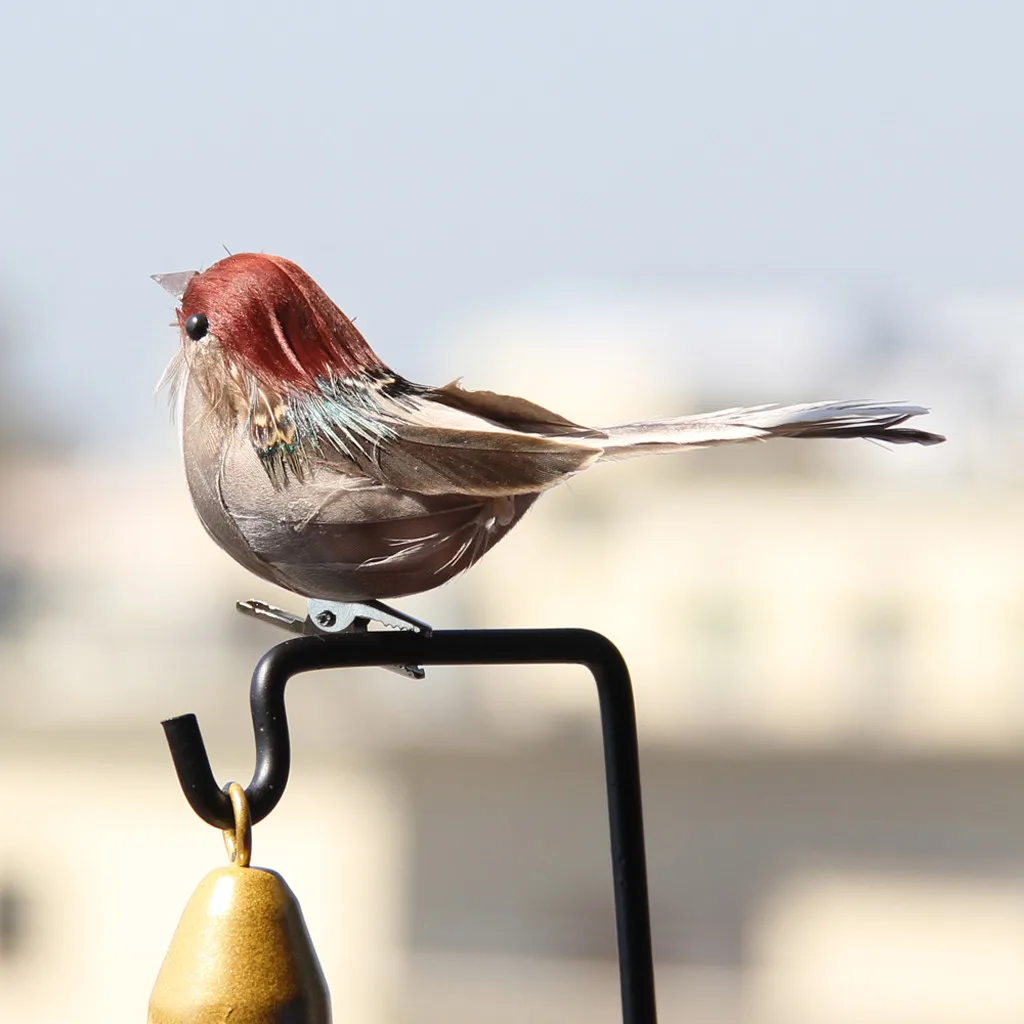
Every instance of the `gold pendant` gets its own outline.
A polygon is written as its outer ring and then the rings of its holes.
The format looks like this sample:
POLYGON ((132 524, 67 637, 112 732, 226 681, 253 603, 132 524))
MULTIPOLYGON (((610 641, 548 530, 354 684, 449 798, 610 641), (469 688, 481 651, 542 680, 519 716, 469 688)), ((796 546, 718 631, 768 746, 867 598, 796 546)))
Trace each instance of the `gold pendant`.
POLYGON ((203 879, 186 906, 160 970, 149 1002, 148 1023, 154 1024, 331 1024, 329 992, 296 898, 282 877, 272 870, 249 867, 251 852, 251 826, 247 799, 241 786, 232 782, 229 791, 236 826, 223 832, 231 865, 213 870, 203 879))

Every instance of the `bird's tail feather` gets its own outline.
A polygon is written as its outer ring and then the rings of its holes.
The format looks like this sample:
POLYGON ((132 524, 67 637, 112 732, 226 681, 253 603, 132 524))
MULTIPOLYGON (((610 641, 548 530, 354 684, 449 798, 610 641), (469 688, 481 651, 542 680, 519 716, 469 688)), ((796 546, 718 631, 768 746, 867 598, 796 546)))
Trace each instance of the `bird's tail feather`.
POLYGON ((913 443, 931 445, 946 440, 942 435, 900 425, 910 418, 929 412, 924 407, 902 403, 879 403, 866 401, 813 402, 788 406, 768 405, 727 409, 707 414, 638 422, 606 428, 603 459, 620 460, 653 452, 769 439, 774 437, 819 438, 861 437, 899 444, 913 443))

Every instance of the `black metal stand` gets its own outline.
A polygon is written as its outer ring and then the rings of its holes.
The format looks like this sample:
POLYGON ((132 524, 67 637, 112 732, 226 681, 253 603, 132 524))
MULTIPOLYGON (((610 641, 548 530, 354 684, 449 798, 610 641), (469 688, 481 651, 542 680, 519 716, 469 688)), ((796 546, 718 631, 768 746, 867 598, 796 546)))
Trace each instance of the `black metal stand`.
MULTIPOLYGON (((253 824, 267 816, 281 798, 290 771, 290 744, 284 699, 285 683, 297 673, 327 668, 413 664, 428 665, 579 664, 589 668, 597 685, 602 725, 608 799, 617 935, 624 1024, 656 1024, 656 1009, 635 710, 628 670, 617 648, 599 633, 574 629, 440 631, 428 636, 413 632, 378 632, 302 637, 276 645, 258 663, 252 677, 250 699, 256 745, 256 768, 247 791, 253 824)), ((203 820, 221 829, 234 826, 230 800, 215 781, 195 715, 186 715, 164 721, 163 725, 179 780, 190 805, 203 820)))

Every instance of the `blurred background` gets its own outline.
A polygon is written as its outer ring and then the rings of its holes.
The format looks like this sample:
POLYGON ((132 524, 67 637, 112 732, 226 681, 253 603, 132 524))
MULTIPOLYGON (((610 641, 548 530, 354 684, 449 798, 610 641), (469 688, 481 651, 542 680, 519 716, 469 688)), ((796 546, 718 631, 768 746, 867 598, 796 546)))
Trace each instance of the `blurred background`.
MULTIPOLYGON (((1002 1024, 1024 1018, 1024 282, 1023 8, 1001 2, 676 0, 672 3, 265 3, 40 3, 4 7, 0 184, 0 1019, 22 1023, 138 1021, 183 904, 204 873, 225 861, 219 835, 195 818, 178 790, 158 720, 192 710, 200 716, 218 778, 248 780, 253 762, 246 687, 256 657, 285 636, 235 614, 233 601, 254 596, 300 611, 302 602, 244 574, 206 538, 189 505, 169 410, 153 388, 177 343, 171 302, 147 275, 209 266, 228 250, 277 252, 301 263, 357 323, 383 358, 411 379, 515 391, 589 424, 771 401, 866 397, 921 402, 951 441, 938 449, 888 449, 864 442, 782 442, 599 468, 546 497, 513 534, 464 579, 401 606, 440 627, 583 626, 607 633, 631 663, 639 710, 660 1017, 699 1024, 1002 1024)), ((289 689, 296 763, 284 802, 255 832, 254 861, 283 872, 302 902, 341 1020, 385 1024, 620 1020, 607 832, 595 694, 582 669, 431 670, 422 684, 377 671, 308 675, 289 689)))

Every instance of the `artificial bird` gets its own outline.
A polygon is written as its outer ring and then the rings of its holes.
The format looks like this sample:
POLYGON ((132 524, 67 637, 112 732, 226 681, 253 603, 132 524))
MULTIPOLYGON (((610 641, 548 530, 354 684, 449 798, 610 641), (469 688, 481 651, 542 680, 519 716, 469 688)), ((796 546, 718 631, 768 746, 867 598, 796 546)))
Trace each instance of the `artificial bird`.
POLYGON ((220 260, 203 272, 153 275, 180 303, 176 316, 182 342, 165 375, 180 397, 184 464, 194 506, 206 530, 227 553, 258 576, 319 603, 339 602, 356 610, 340 625, 334 609, 318 620, 336 626, 373 618, 400 625, 378 601, 430 590, 470 567, 513 527, 543 492, 597 463, 653 453, 776 438, 867 438, 896 443, 936 444, 944 437, 901 424, 928 410, 910 404, 849 401, 741 408, 599 428, 580 425, 523 398, 463 388, 458 382, 432 388, 406 380, 382 362, 350 320, 302 268, 282 257, 242 252, 220 260))

